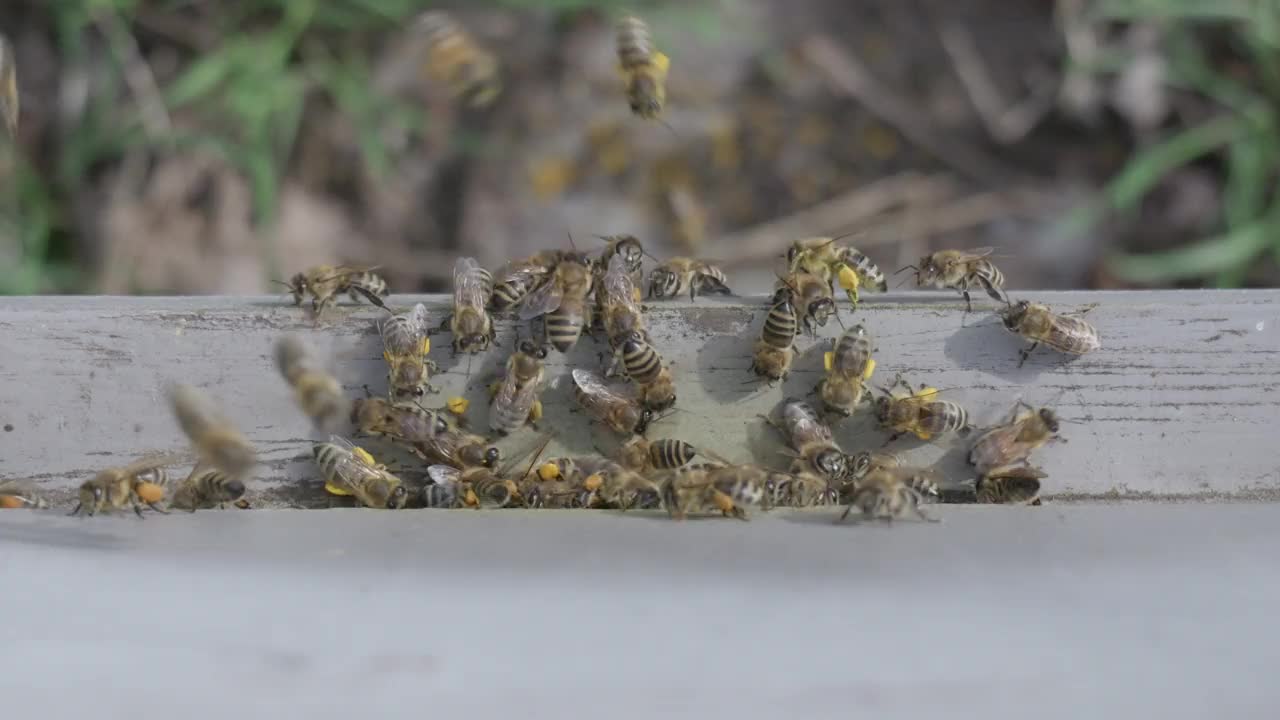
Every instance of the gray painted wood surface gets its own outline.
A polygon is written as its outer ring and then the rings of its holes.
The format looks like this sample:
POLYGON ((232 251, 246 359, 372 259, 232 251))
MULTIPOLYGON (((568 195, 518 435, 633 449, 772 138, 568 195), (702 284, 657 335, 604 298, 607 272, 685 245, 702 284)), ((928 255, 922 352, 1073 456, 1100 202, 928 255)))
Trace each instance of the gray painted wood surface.
MULTIPOLYGON (((1050 474, 1044 487, 1050 496, 1275 498, 1280 492, 1280 463, 1272 450, 1280 420, 1280 291, 1184 291, 1176 292, 1048 292, 1019 294, 1067 313, 1097 303, 1087 316, 1103 337, 1100 351, 1074 359, 1042 348, 1019 370, 1016 355, 1023 342, 999 326, 988 303, 966 318, 959 298, 949 293, 870 295, 855 313, 840 305, 845 324, 861 322, 876 336, 877 383, 887 385, 898 371, 913 383, 928 383, 968 408, 979 426, 997 422, 1018 398, 1059 408, 1068 442, 1045 447, 1036 459, 1050 474)), ((320 327, 286 299, 266 297, 31 297, 0 300, 0 479, 31 479, 57 502, 68 503, 72 490, 95 471, 152 450, 185 448, 163 396, 166 383, 181 379, 205 388, 261 449, 262 459, 250 496, 259 507, 326 503, 309 459, 310 444, 318 438, 273 366, 272 349, 281 332, 299 331, 324 355, 352 395, 385 390, 385 370, 374 322, 386 313, 367 305, 341 304, 320 327)), ((821 353, 841 330, 833 321, 820 340, 800 338, 801 355, 790 378, 775 388, 753 381, 748 353, 766 315, 762 298, 649 303, 652 337, 676 367, 680 410, 652 426, 649 437, 678 437, 736 460, 785 464, 776 435, 756 415, 775 412, 781 400, 806 395, 821 376, 821 353)), ((585 338, 568 356, 551 353, 544 428, 556 434, 548 454, 611 450, 618 440, 576 411, 568 367, 598 367, 603 346, 585 338)), ((470 398, 473 424, 487 427, 486 387, 514 342, 510 323, 500 323, 499 350, 474 358, 450 358, 447 334, 434 336, 432 356, 441 366, 439 403, 458 393, 470 398)), ((938 464, 954 482, 969 479, 963 440, 931 444, 903 439, 890 446, 918 464, 938 464)), ((838 424, 836 436, 848 451, 881 447, 886 439, 867 412, 838 424)), ((442 320, 448 308, 444 297, 393 296, 388 303, 402 310, 421 300, 442 320)), ((535 444, 537 434, 526 429, 499 443, 510 456, 535 444)), ((382 444, 363 443, 379 456, 382 444)))

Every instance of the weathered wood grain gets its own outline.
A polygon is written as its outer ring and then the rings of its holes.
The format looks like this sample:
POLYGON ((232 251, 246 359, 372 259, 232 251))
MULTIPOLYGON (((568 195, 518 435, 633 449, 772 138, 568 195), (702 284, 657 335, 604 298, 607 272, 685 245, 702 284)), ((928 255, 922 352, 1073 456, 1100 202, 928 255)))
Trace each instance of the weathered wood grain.
MULTIPOLYGON (((965 318, 962 303, 951 293, 873 295, 853 314, 842 304, 843 321, 864 323, 877 337, 877 383, 888 384, 899 371, 911 382, 931 384, 967 407, 980 426, 997 421, 1018 398, 1059 408, 1068 442, 1050 446, 1039 454, 1050 496, 1275 497, 1280 494, 1280 464, 1273 451, 1280 416, 1280 291, 1187 291, 1183 292, 1025 293, 1063 312, 1098 304, 1087 316, 1103 337, 1100 351, 1076 359, 1041 349, 1019 370, 1016 351, 1024 344, 997 324, 989 305, 965 318)), ((36 297, 0 299, 0 478, 30 478, 56 500, 68 501, 72 489, 100 467, 126 462, 144 451, 185 447, 162 394, 167 382, 182 379, 205 388, 258 445, 264 459, 251 490, 259 506, 323 502, 308 456, 314 434, 273 366, 272 347, 281 332, 300 331, 326 356, 352 396, 385 389, 385 372, 374 321, 385 313, 369 306, 342 305, 329 315, 327 327, 315 327, 304 311, 276 298, 184 297, 36 297)), ((821 352, 840 329, 833 321, 820 341, 804 338, 794 373, 777 388, 752 381, 748 354, 765 316, 760 298, 650 303, 648 318, 656 343, 676 365, 680 410, 652 426, 650 437, 677 437, 734 459, 781 463, 778 438, 756 415, 775 411, 781 399, 806 395, 821 376, 821 352)), ((598 367, 603 346, 585 338, 567 357, 552 353, 545 428, 557 434, 549 453, 585 453, 614 447, 616 440, 575 410, 568 367, 598 367)), ((440 402, 457 393, 472 399, 471 420, 487 427, 486 386, 514 343, 510 323, 501 324, 498 351, 473 359, 449 357, 447 335, 436 336, 432 356, 442 365, 440 402)), ((935 445, 903 440, 892 445, 917 463, 937 463, 955 481, 969 478, 962 442, 935 445)), ((886 440, 867 412, 838 424, 837 437, 848 450, 880 447, 886 440)), ((401 309, 421 300, 442 320, 448 304, 443 297, 394 296, 389 303, 401 309)), ((510 455, 533 444, 537 434, 527 429, 500 443, 510 455)))

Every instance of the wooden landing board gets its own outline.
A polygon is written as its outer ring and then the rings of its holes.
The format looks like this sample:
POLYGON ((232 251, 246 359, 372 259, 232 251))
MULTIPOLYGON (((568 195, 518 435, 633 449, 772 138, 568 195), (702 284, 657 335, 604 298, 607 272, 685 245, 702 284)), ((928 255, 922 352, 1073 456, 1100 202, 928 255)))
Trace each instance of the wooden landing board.
MULTIPOLYGON (((870 295, 855 313, 840 303, 845 324, 863 323, 876 337, 878 367, 873 382, 887 385, 899 371, 913 384, 928 383, 967 407, 979 427, 997 422, 1018 399, 1054 405, 1066 421, 1063 442, 1043 449, 1036 460, 1051 475, 1044 483, 1049 496, 1222 497, 1269 499, 1280 496, 1280 461, 1275 450, 1280 428, 1280 291, 1180 291, 1172 292, 1017 292, 1066 313, 1096 303, 1086 318, 1101 332, 1102 349, 1075 359, 1042 348, 1019 370, 1020 340, 998 325, 988 301, 966 318, 959 298, 949 293, 870 295)), ((258 446, 263 457, 250 495, 260 507, 323 504, 308 453, 317 438, 273 365, 273 344, 283 332, 299 331, 328 359, 352 396, 385 390, 385 370, 374 322, 386 313, 367 305, 340 305, 318 329, 306 313, 285 299, 262 297, 34 297, 0 298, 0 479, 32 479, 56 501, 67 502, 76 485, 104 466, 123 464, 147 450, 186 448, 163 397, 166 383, 181 379, 205 388, 258 446)), ((654 341, 676 366, 679 411, 652 426, 649 437, 677 437, 735 460, 785 464, 778 437, 756 415, 776 411, 781 399, 806 395, 821 376, 821 353, 841 329, 832 321, 819 340, 800 338, 801 355, 790 378, 775 388, 752 381, 749 352, 766 314, 763 297, 650 303, 647 316, 654 341)), ((570 365, 597 368, 604 346, 584 337, 568 356, 551 353, 544 428, 556 434, 548 454, 580 454, 613 448, 617 441, 577 412, 568 375, 570 365)), ((432 356, 441 366, 439 400, 461 393, 470 399, 473 424, 487 428, 486 386, 513 346, 511 323, 499 325, 499 349, 473 359, 449 357, 447 334, 434 336, 432 356)), ((954 480, 970 479, 963 441, 928 444, 902 439, 891 446, 916 464, 936 464, 954 480)), ((867 411, 837 425, 837 437, 847 451, 881 447, 885 440, 867 411)), ((401 310, 425 301, 434 320, 444 319, 447 297, 392 296, 388 304, 401 310)), ((499 443, 509 456, 533 445, 538 436, 526 429, 499 443)))

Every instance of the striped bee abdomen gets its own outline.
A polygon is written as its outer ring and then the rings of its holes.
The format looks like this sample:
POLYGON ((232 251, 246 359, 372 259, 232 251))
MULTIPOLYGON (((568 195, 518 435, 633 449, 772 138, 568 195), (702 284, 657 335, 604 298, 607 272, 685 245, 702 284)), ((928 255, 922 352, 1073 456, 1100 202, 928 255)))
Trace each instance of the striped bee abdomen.
POLYGON ((661 358, 651 345, 636 337, 631 337, 622 346, 623 364, 629 377, 637 383, 645 384, 653 382, 661 371, 662 367, 662 362, 661 358))
POLYGON ((650 459, 654 467, 661 469, 672 469, 680 467, 690 462, 697 453, 696 448, 685 442, 673 439, 662 439, 651 442, 649 449, 650 459))
POLYGON ((784 298, 772 307, 766 318, 761 338, 769 346, 779 349, 786 349, 792 346, 797 329, 797 318, 795 309, 789 299, 784 298))

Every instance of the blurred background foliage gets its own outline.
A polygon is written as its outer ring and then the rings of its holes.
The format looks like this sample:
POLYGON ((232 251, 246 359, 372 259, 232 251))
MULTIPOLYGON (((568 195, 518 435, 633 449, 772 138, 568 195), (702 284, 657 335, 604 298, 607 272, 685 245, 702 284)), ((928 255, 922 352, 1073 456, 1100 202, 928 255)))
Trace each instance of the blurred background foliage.
POLYGON ((442 290, 454 255, 471 253, 487 264, 561 243, 567 229, 585 243, 592 234, 635 232, 657 255, 696 254, 724 260, 743 276, 766 283, 780 248, 795 237, 857 229, 860 246, 889 268, 941 246, 997 246, 1013 287, 1274 286, 1280 259, 1280 117, 1280 0, 804 0, 715 0, 687 3, 559 0, 447 3, 426 0, 12 0, 0 7, 0 30, 14 46, 23 112, 17 139, 0 145, 0 293, 253 293, 305 266, 325 262, 380 263, 395 291, 442 290), (429 79, 414 18, 428 8, 446 8, 502 65, 503 93, 490 108, 467 109, 429 79), (611 23, 624 8, 645 15, 673 64, 666 127, 630 117, 617 84, 611 23))

